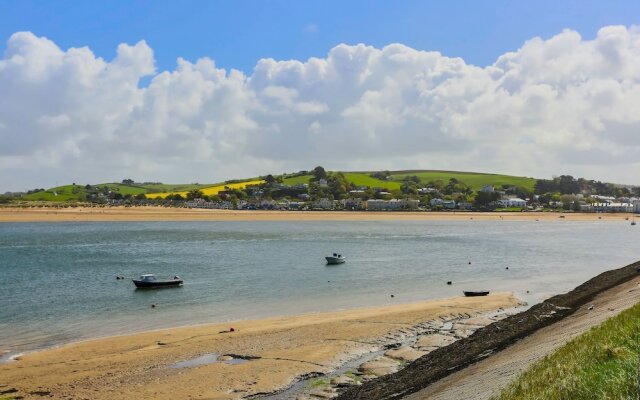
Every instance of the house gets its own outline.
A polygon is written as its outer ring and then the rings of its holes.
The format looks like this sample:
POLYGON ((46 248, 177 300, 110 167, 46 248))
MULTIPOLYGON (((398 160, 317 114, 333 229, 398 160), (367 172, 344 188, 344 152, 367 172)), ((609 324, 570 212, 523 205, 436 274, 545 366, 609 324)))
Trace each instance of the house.
POLYGON ((635 205, 629 203, 621 203, 608 202, 604 203, 592 203, 592 210, 596 212, 618 212, 627 213, 634 212, 635 205))
POLYGON ((481 192, 492 193, 494 192, 494 186, 492 185, 484 185, 480 190, 481 192))
POLYGON ((457 206, 459 210, 471 210, 472 208, 472 203, 466 202, 459 202, 457 206))
POLYGON ((518 208, 524 208, 527 206, 527 202, 525 200, 518 198, 506 198, 508 199, 503 199, 498 201, 501 206, 504 207, 509 208, 513 207, 518 208))
POLYGON ((345 199, 341 201, 343 209, 348 210, 359 210, 363 209, 364 205, 364 203, 361 199, 357 198, 348 198, 350 199, 345 199))
POLYGON ((434 188, 426 187, 425 188, 421 188, 417 189, 418 193, 418 194, 423 195, 434 193, 438 193, 438 190, 434 188))
POLYGON ((326 179, 323 178, 318 180, 318 185, 323 188, 324 188, 328 187, 328 183, 326 179))
POLYGON ((439 198, 433 198, 432 200, 431 198, 430 205, 431 207, 442 206, 444 200, 439 198))
POLYGON ((633 212, 636 213, 640 213, 640 200, 633 200, 633 212))
POLYGON ((396 199, 386 200, 376 199, 372 199, 365 202, 365 209, 372 211, 382 211, 384 210, 389 211, 396 210, 409 209, 414 210, 418 208, 419 204, 419 200, 413 199, 396 199))
POLYGON ((448 209, 455 209, 456 207, 456 202, 453 200, 444 200, 442 204, 443 208, 448 209))
POLYGON ((329 210, 334 208, 333 206, 333 202, 331 201, 327 198, 322 198, 313 202, 312 207, 315 210, 329 210))

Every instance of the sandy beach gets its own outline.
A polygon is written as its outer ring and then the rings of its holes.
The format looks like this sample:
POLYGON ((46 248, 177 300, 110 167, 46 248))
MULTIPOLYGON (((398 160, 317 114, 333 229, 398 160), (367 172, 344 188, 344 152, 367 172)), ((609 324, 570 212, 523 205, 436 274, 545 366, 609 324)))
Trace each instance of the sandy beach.
POLYGON ((24 355, 15 361, 0 365, 0 392, 26 398, 83 399, 122 399, 143 398, 166 399, 236 399, 260 393, 268 393, 285 388, 302 375, 329 372, 350 359, 379 349, 385 344, 415 333, 419 327, 462 318, 472 318, 484 313, 517 306, 519 302, 511 293, 498 293, 482 298, 453 298, 433 301, 248 321, 187 327, 86 341, 24 355), (177 363, 204 357, 211 357, 211 362, 196 366, 175 367, 177 363), (226 356, 216 362, 215 356, 226 356))
POLYGON ((463 211, 449 212, 410 212, 396 211, 392 212, 340 211, 274 211, 252 210, 218 210, 151 207, 98 207, 54 208, 48 207, 30 208, 0 207, 0 222, 60 222, 83 221, 430 221, 461 221, 465 220, 498 221, 503 220, 512 221, 624 221, 630 218, 630 214, 618 213, 507 212, 467 212, 463 211))

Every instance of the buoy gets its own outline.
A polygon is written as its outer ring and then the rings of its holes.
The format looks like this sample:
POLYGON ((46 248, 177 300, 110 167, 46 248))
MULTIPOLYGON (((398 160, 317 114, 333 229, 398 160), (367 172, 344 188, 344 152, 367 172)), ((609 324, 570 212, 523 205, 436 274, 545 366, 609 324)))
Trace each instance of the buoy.
POLYGON ((452 283, 452 281, 447 281, 447 285, 451 285, 452 283))
POLYGON ((389 296, 392 298, 394 298, 394 295, 392 294, 389 296))
POLYGON ((471 262, 469 260, 468 264, 471 265, 471 262))
POLYGON ((155 304, 151 304, 151 308, 155 308, 157 306, 155 304))
POLYGON ((504 269, 508 270, 510 268, 508 266, 504 269))

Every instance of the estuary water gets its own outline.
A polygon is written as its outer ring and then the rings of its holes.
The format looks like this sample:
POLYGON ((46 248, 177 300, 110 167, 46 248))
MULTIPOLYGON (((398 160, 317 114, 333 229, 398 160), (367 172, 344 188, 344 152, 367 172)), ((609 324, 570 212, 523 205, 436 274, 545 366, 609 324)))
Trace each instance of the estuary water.
POLYGON ((495 291, 510 291, 531 304, 570 289, 605 270, 620 267, 640 259, 640 230, 627 222, 513 221, 469 221, 257 222, 106 222, 58 223, 0 223, 0 354, 6 359, 13 354, 89 338, 168 327, 400 303, 462 295, 462 290, 485 289, 495 291), (137 291, 129 278, 152 272, 159 277, 181 276, 186 282, 182 288, 137 291), (344 265, 325 266, 324 256, 337 251, 348 258, 344 265), (124 275, 128 279, 116 280, 116 275, 124 275))

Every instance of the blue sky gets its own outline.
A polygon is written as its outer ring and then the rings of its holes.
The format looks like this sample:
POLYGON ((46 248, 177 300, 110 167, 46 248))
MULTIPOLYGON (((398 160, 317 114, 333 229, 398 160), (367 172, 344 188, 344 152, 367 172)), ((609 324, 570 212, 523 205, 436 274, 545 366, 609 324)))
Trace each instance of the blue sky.
POLYGON ((0 192, 52 186, 57 182, 97 183, 131 178, 138 181, 211 182, 310 169, 320 164, 330 170, 376 170, 437 169, 502 173, 543 178, 561 174, 639 185, 640 153, 640 1, 347 1, 85 1, 0 1, 0 192))
POLYGON ((114 57, 116 46, 121 43, 135 43, 143 39, 153 48, 159 70, 172 70, 178 57, 193 61, 201 57, 210 57, 221 67, 239 69, 249 74, 259 58, 271 57, 279 60, 292 59, 305 60, 311 57, 323 57, 334 45, 365 43, 379 48, 390 43, 401 43, 419 50, 436 50, 448 56, 462 57, 469 63, 482 66, 490 64, 501 54, 517 49, 527 40, 536 36, 547 38, 567 28, 579 31, 584 38, 593 38, 600 27, 615 24, 629 25, 640 24, 640 1, 460 1, 255 1, 53 1, 3 0, 0 4, 0 46, 3 51, 10 35, 18 31, 31 31, 38 36, 46 36, 62 48, 88 46, 99 56, 108 60, 114 57))

